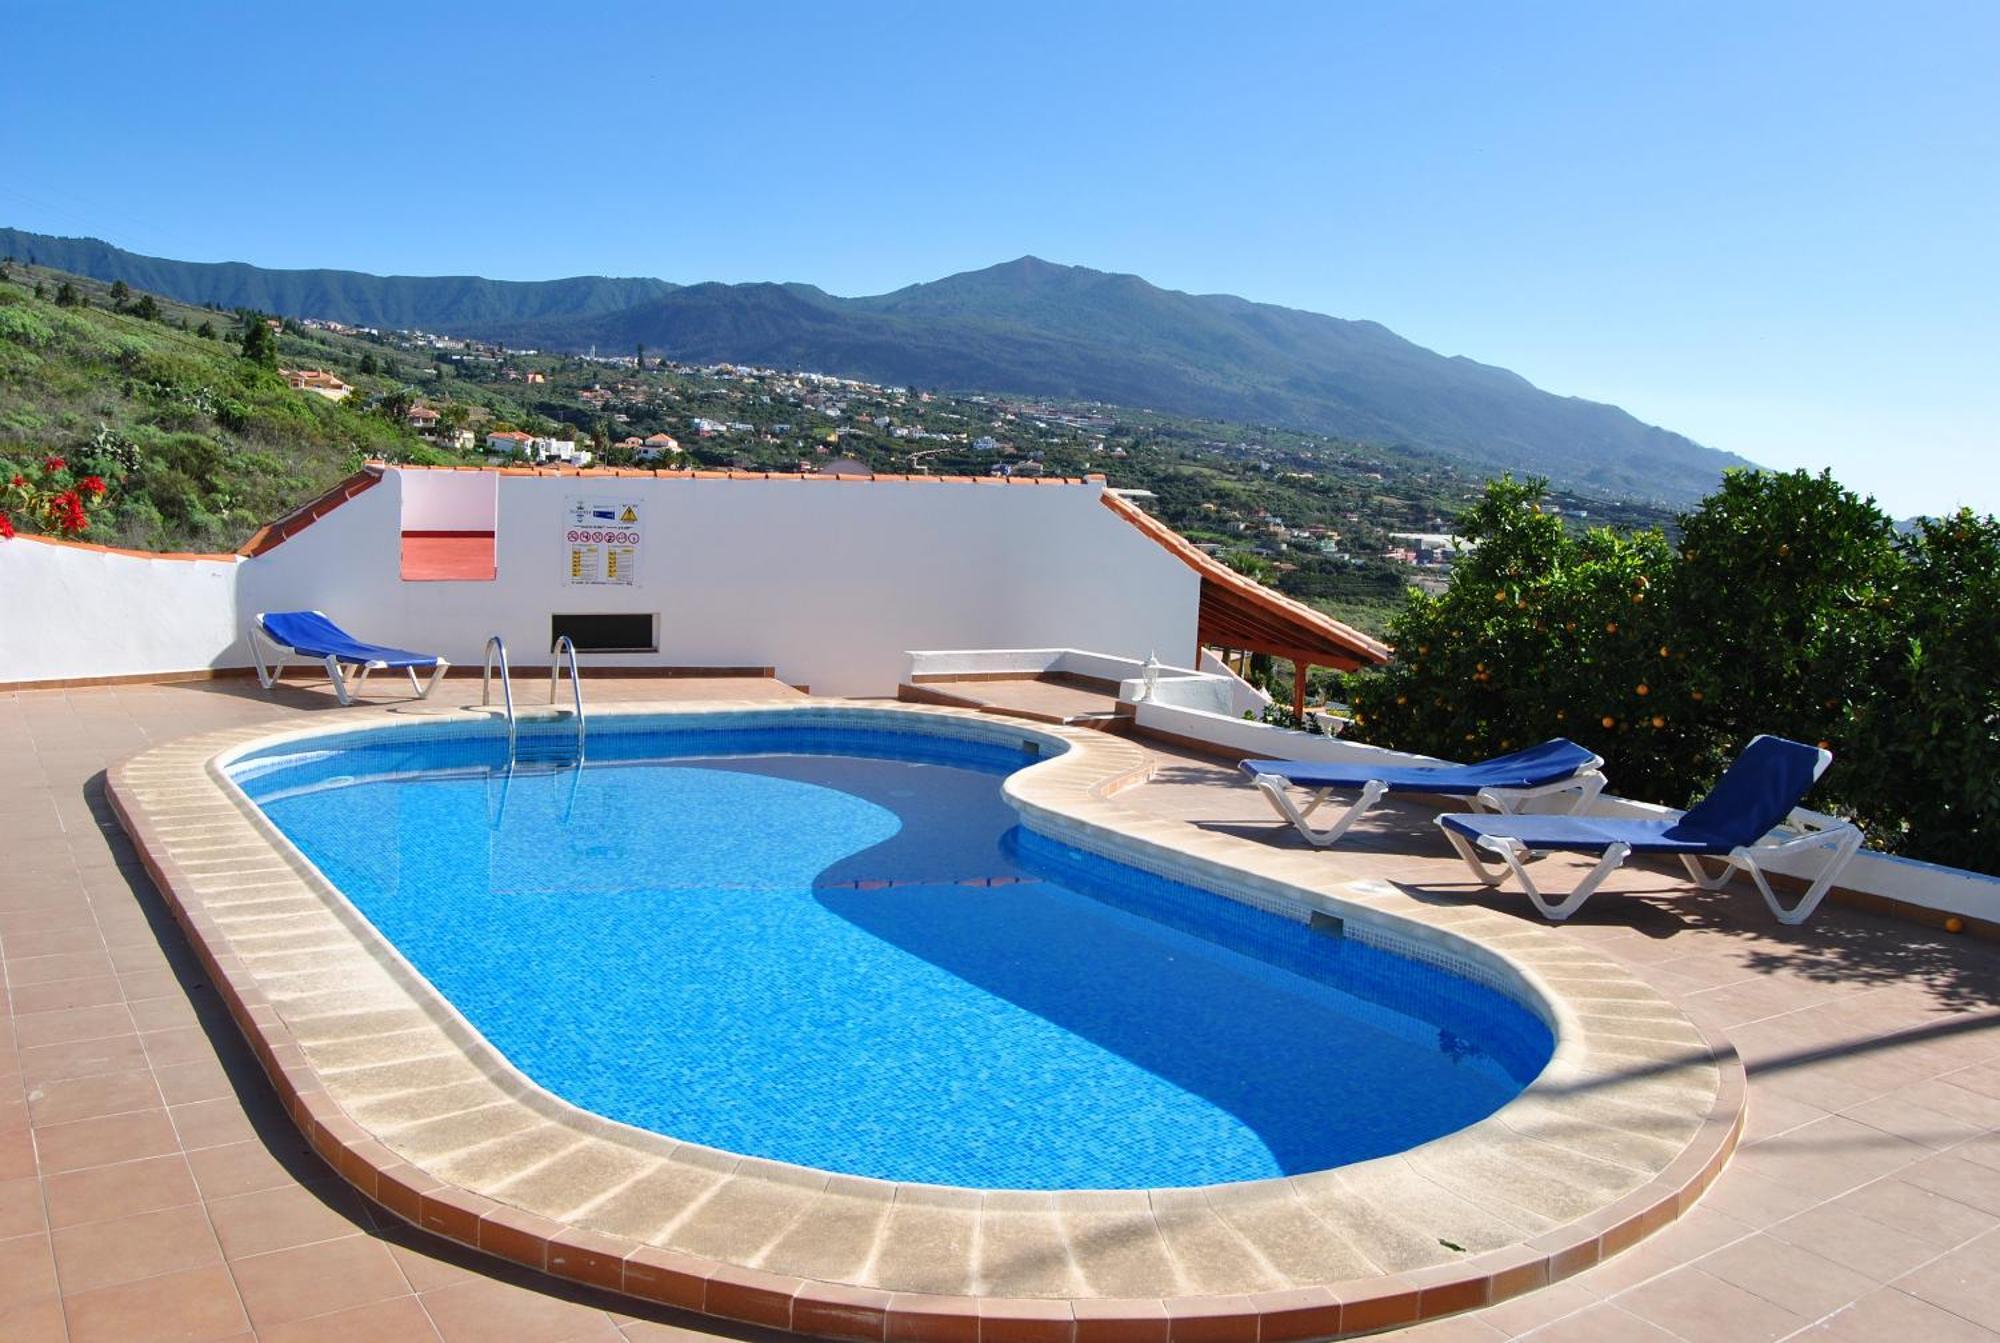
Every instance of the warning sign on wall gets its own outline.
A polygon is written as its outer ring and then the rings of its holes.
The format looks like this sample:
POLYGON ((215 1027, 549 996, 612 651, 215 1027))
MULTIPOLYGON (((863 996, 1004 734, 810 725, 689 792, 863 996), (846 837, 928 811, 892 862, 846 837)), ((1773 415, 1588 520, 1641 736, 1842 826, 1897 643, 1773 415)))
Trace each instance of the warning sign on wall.
POLYGON ((572 497, 564 513, 563 555, 568 585, 636 585, 641 561, 643 505, 635 500, 572 497))

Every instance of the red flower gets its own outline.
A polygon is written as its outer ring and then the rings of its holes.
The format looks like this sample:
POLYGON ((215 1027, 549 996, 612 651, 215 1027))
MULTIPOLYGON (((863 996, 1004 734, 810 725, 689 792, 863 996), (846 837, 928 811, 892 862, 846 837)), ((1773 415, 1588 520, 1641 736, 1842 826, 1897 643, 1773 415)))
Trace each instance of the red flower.
POLYGON ((10 482, 11 486, 18 488, 22 488, 26 486, 27 482, 24 476, 17 473, 12 478, 10 482))
POLYGON ((79 488, 84 492, 100 497, 106 492, 107 487, 101 476, 92 475, 85 478, 80 484, 79 488))
POLYGON ((81 499, 75 490, 66 490, 49 497, 46 506, 46 515, 50 524, 63 534, 74 535, 82 533, 88 527, 88 519, 81 499))
POLYGON ((44 464, 44 470, 48 472, 59 472, 65 470, 67 465, 66 461, 62 456, 52 455, 46 458, 44 464))
POLYGON ((15 533, 10 517, 4 512, 0 512, 0 539, 11 539, 15 533))

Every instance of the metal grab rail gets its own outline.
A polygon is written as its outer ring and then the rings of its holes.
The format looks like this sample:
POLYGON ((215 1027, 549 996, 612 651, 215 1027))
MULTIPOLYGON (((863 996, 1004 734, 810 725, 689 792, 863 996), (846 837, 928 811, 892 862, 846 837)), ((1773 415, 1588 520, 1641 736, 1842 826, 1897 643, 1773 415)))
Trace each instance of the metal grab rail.
POLYGON ((580 677, 575 646, 569 635, 561 635, 552 647, 549 692, 549 704, 555 705, 559 679, 564 666, 563 658, 566 653, 576 724, 576 743, 577 763, 582 764, 585 752, 585 713, 581 697, 580 677))
POLYGON ((514 760, 516 743, 516 716, 511 694, 511 682, 504 642, 499 634, 494 634, 487 640, 482 678, 482 706, 491 706, 490 687, 496 653, 498 659, 507 727, 508 759, 510 767, 514 760))

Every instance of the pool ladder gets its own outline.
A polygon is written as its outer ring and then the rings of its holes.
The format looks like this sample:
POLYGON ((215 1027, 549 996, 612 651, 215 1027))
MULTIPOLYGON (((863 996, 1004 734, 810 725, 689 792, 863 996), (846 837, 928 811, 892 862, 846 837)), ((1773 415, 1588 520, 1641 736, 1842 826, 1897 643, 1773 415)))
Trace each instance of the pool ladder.
POLYGON ((487 640, 482 678, 482 706, 491 707, 493 674, 497 660, 503 710, 507 731, 507 762, 510 773, 518 764, 565 766, 580 766, 585 759, 586 722, 575 646, 569 635, 560 636, 552 647, 549 687, 549 704, 556 705, 561 673, 567 668, 572 696, 572 715, 575 727, 573 753, 553 757, 533 748, 536 738, 530 738, 531 748, 524 753, 511 688, 511 677, 504 641, 500 635, 494 634, 487 640))

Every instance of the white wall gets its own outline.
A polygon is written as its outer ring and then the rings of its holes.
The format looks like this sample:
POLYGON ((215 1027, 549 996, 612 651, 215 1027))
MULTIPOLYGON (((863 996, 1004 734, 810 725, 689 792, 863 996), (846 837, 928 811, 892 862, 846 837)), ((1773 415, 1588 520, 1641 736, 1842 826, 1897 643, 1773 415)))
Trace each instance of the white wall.
POLYGON ((781 677, 829 694, 891 695, 905 670, 905 650, 921 648, 1081 646, 1129 657, 1194 655, 1199 595, 1198 575, 1099 503, 1099 485, 1028 485, 617 477, 498 476, 497 582, 400 582, 397 543, 404 490, 425 477, 474 478, 470 473, 389 472, 387 478, 244 567, 242 610, 318 606, 371 640, 439 651, 456 663, 478 662, 488 633, 502 633, 517 666, 545 661, 551 613, 647 612, 659 617, 658 655, 583 655, 583 665, 773 666, 781 677), (636 586, 567 587, 565 504, 575 495, 639 503, 646 537, 636 586))
POLYGON ((235 618, 235 588, 241 563, 233 557, 195 560, 168 559, 46 543, 19 537, 0 541, 0 682, 145 675, 246 664, 235 618))
POLYGON ((409 531, 483 532, 496 529, 498 476, 496 472, 423 471, 396 474, 402 489, 401 530, 409 531))

